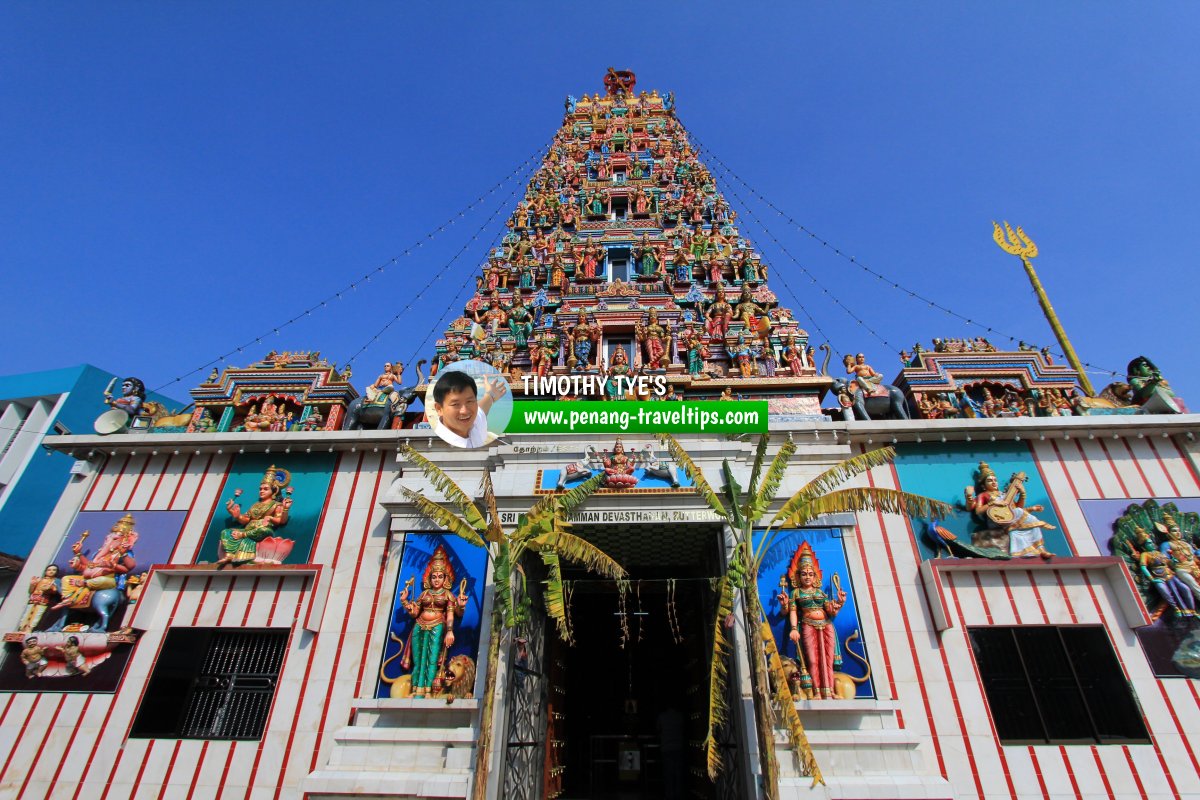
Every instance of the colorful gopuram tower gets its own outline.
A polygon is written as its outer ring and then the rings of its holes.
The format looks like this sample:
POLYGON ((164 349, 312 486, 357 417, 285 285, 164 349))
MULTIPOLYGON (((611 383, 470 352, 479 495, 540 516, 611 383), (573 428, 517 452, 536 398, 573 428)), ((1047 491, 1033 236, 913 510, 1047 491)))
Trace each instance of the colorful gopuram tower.
POLYGON ((521 375, 662 375, 677 398, 714 399, 721 397, 767 400, 774 418, 821 417, 819 398, 831 382, 817 374, 807 334, 768 286, 769 266, 737 227, 737 218, 694 149, 674 110, 673 96, 635 90, 633 73, 608 73, 606 93, 568 99, 563 125, 509 220, 507 234, 481 267, 474 295, 437 344, 436 368, 465 357, 487 361, 510 376, 516 394, 525 393, 521 375))

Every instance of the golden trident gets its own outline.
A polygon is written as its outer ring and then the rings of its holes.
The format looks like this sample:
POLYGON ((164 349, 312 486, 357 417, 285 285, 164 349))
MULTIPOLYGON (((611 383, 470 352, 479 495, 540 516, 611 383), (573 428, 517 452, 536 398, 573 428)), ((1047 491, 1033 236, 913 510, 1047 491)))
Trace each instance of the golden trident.
POLYGON ((1077 372, 1080 384, 1088 396, 1095 396, 1093 387, 1066 334, 1033 267, 1031 259, 1038 255, 1037 246, 1025 233, 1020 226, 1015 230, 1005 221, 1003 228, 993 220, 995 242, 1005 252, 1020 258, 1037 296, 1043 311, 1069 363, 1077 372))

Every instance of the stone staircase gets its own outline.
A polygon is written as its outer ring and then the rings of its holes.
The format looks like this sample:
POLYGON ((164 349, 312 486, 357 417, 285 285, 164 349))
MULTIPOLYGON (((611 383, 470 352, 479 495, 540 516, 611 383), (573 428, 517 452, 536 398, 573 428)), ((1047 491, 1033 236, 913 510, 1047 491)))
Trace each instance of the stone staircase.
POLYGON ((932 771, 918 748, 921 739, 915 734, 898 726, 896 701, 862 700, 797 701, 797 707, 826 785, 811 788, 811 778, 802 775, 785 731, 777 730, 775 740, 780 772, 779 797, 808 800, 848 798, 901 798, 905 800, 941 800, 954 797, 950 783, 932 771))
POLYGON ((323 800, 356 795, 404 799, 429 798, 466 798, 469 788, 476 735, 473 725, 478 709, 478 700, 457 700, 452 704, 430 700, 398 699, 366 700, 355 701, 351 724, 335 732, 327 763, 306 777, 302 785, 304 796, 313 800, 323 800))

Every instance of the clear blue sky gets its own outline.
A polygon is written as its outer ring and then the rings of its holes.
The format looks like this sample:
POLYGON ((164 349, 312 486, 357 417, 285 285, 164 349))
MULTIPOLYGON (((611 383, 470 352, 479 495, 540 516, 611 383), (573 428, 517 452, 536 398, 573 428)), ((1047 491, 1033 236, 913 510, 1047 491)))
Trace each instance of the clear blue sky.
MULTIPOLYGON (((224 363, 243 365, 274 349, 316 349, 343 364, 409 303, 413 307, 354 360, 359 384, 385 360, 430 356, 432 328, 442 329, 467 296, 460 291, 515 202, 511 181, 460 218, 456 215, 547 142, 560 123, 564 95, 598 91, 605 66, 635 69, 641 87, 675 91, 683 123, 751 187, 847 254, 967 316, 1035 343, 1054 343, 1018 263, 991 242, 992 218, 1020 223, 1039 245, 1042 280, 1084 360, 1122 371, 1133 355, 1150 355, 1194 407, 1200 407, 1200 385, 1191 348, 1197 333, 1196 219, 1200 219, 1199 6, 1193 3, 978 3, 776 4, 770 12, 723 3, 609 3, 5 3, 0 8, 0 230, 2 374, 89 362, 161 385, 278 325, 380 264, 399 257, 383 274, 224 363), (443 277, 412 302, 417 291, 442 269, 443 277), (449 217, 457 224, 426 240, 449 217)), ((939 336, 970 336, 982 332, 887 287, 798 232, 710 162, 749 234, 772 265, 772 285, 786 305, 803 307, 839 352, 863 350, 890 377, 899 366, 894 350, 939 336), (771 240, 773 236, 887 342, 887 346, 827 298, 771 240)), ((204 375, 197 372, 163 390, 181 399, 204 375)))

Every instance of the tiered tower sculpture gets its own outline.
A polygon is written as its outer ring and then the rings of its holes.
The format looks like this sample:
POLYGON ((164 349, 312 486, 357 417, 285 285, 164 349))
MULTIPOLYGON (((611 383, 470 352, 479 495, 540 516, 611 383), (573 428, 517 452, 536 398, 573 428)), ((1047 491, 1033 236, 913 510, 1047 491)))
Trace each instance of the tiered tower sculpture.
POLYGON ((434 371, 464 357, 485 360, 510 376, 516 394, 523 393, 522 375, 664 375, 673 397, 767 399, 774 416, 820 416, 819 398, 831 382, 818 374, 806 333, 767 285, 769 267, 736 225, 737 218, 696 153, 675 113, 673 96, 634 90, 634 74, 609 70, 604 94, 567 99, 564 123, 507 224, 509 231, 482 266, 474 295, 437 344, 434 371))

